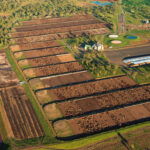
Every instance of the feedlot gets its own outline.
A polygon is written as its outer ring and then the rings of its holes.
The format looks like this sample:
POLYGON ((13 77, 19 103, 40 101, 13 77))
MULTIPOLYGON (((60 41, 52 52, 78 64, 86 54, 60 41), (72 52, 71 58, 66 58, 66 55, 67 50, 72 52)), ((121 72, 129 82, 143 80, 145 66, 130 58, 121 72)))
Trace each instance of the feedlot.
MULTIPOLYGON (((94 79, 75 59, 63 46, 61 46, 57 40, 70 37, 78 36, 82 36, 86 34, 94 35, 95 34, 105 34, 109 32, 106 24, 99 22, 95 17, 84 15, 82 16, 77 16, 61 18, 34 19, 30 21, 26 21, 22 22, 22 26, 15 29, 16 32, 11 33, 12 37, 12 41, 16 42, 16 45, 12 45, 10 48, 24 74, 32 88, 47 117, 52 125, 57 137, 67 137, 81 135, 92 134, 96 132, 101 132, 105 130, 112 129, 135 123, 144 121, 150 118, 150 85, 139 86, 131 79, 127 76, 119 76, 102 79, 94 79)), ((16 135, 19 139, 28 135, 31 137, 36 134, 28 132, 21 135, 21 128, 20 131, 20 135, 16 135)), ((35 135, 38 136, 43 135, 39 125, 36 130, 40 130, 40 135, 35 135)), ((9 103, 8 107, 13 107, 9 103)), ((28 109, 25 106, 24 109, 28 109)))
POLYGON ((30 138, 39 137, 43 136, 44 133, 42 128, 36 115, 34 110, 33 109, 32 105, 27 96, 25 93, 24 88, 20 86, 16 86, 18 87, 12 87, 5 89, 1 89, 0 92, 0 98, 2 101, 10 124, 15 138, 18 139, 26 139, 30 138))

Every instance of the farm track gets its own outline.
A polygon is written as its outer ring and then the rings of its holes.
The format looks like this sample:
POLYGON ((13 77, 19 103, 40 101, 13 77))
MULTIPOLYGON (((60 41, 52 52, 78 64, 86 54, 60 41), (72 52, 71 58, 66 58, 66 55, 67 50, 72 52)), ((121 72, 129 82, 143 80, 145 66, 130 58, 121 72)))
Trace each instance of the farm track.
POLYGON ((43 136, 44 134, 43 130, 36 115, 30 102, 24 92, 25 92, 23 88, 21 87, 11 87, 13 88, 2 89, 0 93, 0 95, 2 99, 7 116, 12 128, 12 130, 16 139, 25 139, 39 137, 43 136))

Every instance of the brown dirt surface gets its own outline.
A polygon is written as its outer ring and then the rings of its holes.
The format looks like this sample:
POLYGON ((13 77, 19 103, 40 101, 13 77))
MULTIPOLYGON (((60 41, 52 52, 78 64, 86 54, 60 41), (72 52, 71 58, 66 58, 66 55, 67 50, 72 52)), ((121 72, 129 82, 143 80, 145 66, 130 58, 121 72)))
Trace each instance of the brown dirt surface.
MULTIPOLYGON (((71 54, 63 54, 65 55, 51 56, 43 57, 30 59, 20 60, 23 61, 28 60, 28 62, 30 65, 30 66, 34 67, 48 65, 61 63, 73 61, 76 61, 72 56, 71 54)), ((20 61, 19 62, 20 64, 20 61)))
MULTIPOLYGON (((103 28, 101 29, 106 29, 106 27, 105 23, 97 23, 93 24, 90 24, 75 26, 64 27, 60 28, 46 29, 34 31, 22 32, 17 32, 10 34, 14 37, 12 38, 19 38, 33 36, 37 36, 49 34, 63 33, 67 32, 80 31, 85 30, 96 29, 103 28)), ((108 30, 107 31, 108 33, 108 30)))
POLYGON ((78 72, 70 74, 63 75, 54 77, 41 78, 41 82, 42 81, 45 88, 48 87, 52 87, 64 85, 69 84, 80 82, 84 81, 93 80, 95 79, 86 71, 82 71, 84 72, 78 72))
POLYGON ((1 52, 0 55, 0 88, 5 88, 3 87, 11 86, 15 85, 19 83, 19 81, 16 75, 12 70, 10 65, 6 57, 6 56, 5 52, 1 52))
POLYGON ((56 116, 60 118, 62 117, 62 115, 58 108, 57 109, 57 105, 55 104, 48 104, 50 105, 46 105, 44 108, 44 110, 49 120, 53 120, 57 117, 56 116))
POLYGON ((24 88, 20 86, 21 87, 16 86, 18 87, 6 88, 8 89, 2 89, 0 92, 0 96, 1 96, 8 119, 11 125, 12 130, 16 139, 25 139, 39 137, 43 136, 44 133, 39 121, 33 109, 32 105, 25 92, 24 88))
POLYGON ((67 121, 65 120, 60 120, 55 123, 54 128, 56 132, 56 134, 57 134, 61 137, 65 137, 73 135, 72 131, 67 121))
POLYGON ((19 60, 18 63, 22 68, 23 66, 23 68, 27 66, 28 67, 30 65, 28 60, 26 59, 22 59, 24 60, 19 60))
POLYGON ((68 17, 64 17, 58 18, 60 17, 56 18, 49 18, 37 19, 33 19, 29 21, 25 21, 21 22, 23 23, 23 26, 28 26, 42 24, 52 23, 67 22, 71 21, 71 22, 75 20, 81 20, 90 19, 94 19, 94 17, 90 15, 75 15, 77 16, 68 17))
POLYGON ((19 32, 26 32, 36 30, 49 29, 58 28, 65 27, 76 26, 90 24, 100 23, 100 21, 95 18, 91 19, 82 20, 78 21, 80 20, 75 20, 71 22, 61 22, 61 24, 57 22, 58 23, 50 23, 39 25, 24 27, 25 26, 18 28, 16 28, 16 31, 19 32))
POLYGON ((92 28, 93 26, 88 26, 88 29, 87 26, 83 26, 79 28, 72 27, 75 30, 76 30, 76 28, 79 30, 77 31, 68 31, 60 33, 62 30, 59 31, 59 33, 55 33, 43 35, 31 36, 27 37, 15 38, 14 39, 18 45, 19 44, 28 43, 35 42, 48 41, 61 39, 74 37, 74 36, 78 36, 78 37, 80 36, 87 35, 91 34, 89 35, 105 34, 110 32, 109 31, 108 29, 103 27, 104 28, 100 27, 102 28, 94 28, 99 26, 95 26, 96 27, 92 28))
MULTIPOLYGON (((99 131, 99 132, 104 130, 110 127, 119 126, 121 127, 123 124, 127 124, 126 125, 135 121, 141 120, 142 119, 149 118, 150 114, 150 112, 146 110, 145 112, 145 109, 143 105, 144 104, 139 104, 139 105, 122 108, 109 111, 95 114, 91 115, 87 115, 82 117, 79 117, 67 120, 75 135, 89 133, 93 133, 99 131), (135 113, 137 114, 135 118, 134 112, 135 113), (133 113, 132 114, 131 109, 133 112, 133 113)), ((54 126, 55 128, 55 123, 54 126)), ((57 121, 56 122, 57 124, 57 121)), ((59 137, 59 134, 58 135, 59 137)))
MULTIPOLYGON (((69 53, 63 48, 65 47, 55 47, 51 48, 45 48, 37 50, 25 51, 22 53, 24 54, 26 58, 32 58, 45 56, 52 55, 64 54, 69 53)), ((16 52, 15 54, 17 54, 16 52)))
POLYGON ((31 78, 36 76, 36 75, 33 69, 30 68, 23 71, 23 73, 28 77, 26 78, 31 78))
POLYGON ((22 52, 16 52, 18 53, 14 53, 15 58, 18 59, 24 56, 24 53, 22 52))
POLYGON ((113 126, 115 126, 115 124, 111 119, 106 112, 104 112, 102 113, 93 115, 89 115, 84 117, 77 118, 68 120, 68 122, 70 125, 74 133, 74 134, 78 135, 77 134, 89 133, 97 131, 100 131, 106 128, 113 126))
POLYGON ((63 55, 57 55, 57 58, 63 63, 64 62, 75 61, 75 58, 70 54, 67 54, 63 55))
MULTIPOLYGON (((70 62, 63 64, 59 64, 47 66, 40 67, 36 68, 32 68, 32 71, 36 73, 35 77, 45 76, 59 74, 70 72, 80 71, 83 70, 82 66, 78 64, 80 63, 77 62, 70 62)), ((26 69, 25 71, 24 69, 24 73, 28 74, 28 70, 30 69, 26 69)))
POLYGON ((143 104, 139 105, 138 105, 130 107, 127 108, 127 111, 130 112, 135 119, 138 120, 142 118, 146 118, 150 117, 150 113, 149 110, 146 109, 143 104))
POLYGON ((108 91, 120 89, 130 87, 136 85, 136 84, 133 80, 126 76, 121 76, 123 77, 118 77, 107 79, 99 80, 91 82, 85 83, 63 87, 48 90, 49 94, 51 95, 53 100, 56 101, 61 100, 65 100, 70 98, 81 97, 87 96, 93 94, 100 93, 108 91))
POLYGON ((126 104, 133 104, 136 102, 145 101, 149 101, 150 99, 150 86, 143 86, 145 87, 141 87, 130 89, 125 90, 111 93, 103 94, 100 95, 87 98, 70 101, 59 103, 57 103, 57 105, 61 111, 64 117, 65 116, 74 116, 88 112, 96 110, 100 110, 110 108, 117 106, 122 106, 126 104), (79 110, 81 111, 78 111, 79 110))
POLYGON ((56 42, 58 41, 47 41, 49 42, 44 42, 30 43, 25 44, 15 45, 11 46, 11 49, 14 53, 14 51, 18 51, 29 50, 42 48, 53 47, 59 46, 60 45, 56 42))
POLYGON ((40 89, 44 88, 44 86, 39 78, 34 78, 36 79, 29 80, 29 82, 33 90, 34 89, 35 90, 36 89, 40 89))
POLYGON ((41 105, 47 102, 51 101, 51 97, 50 96, 46 90, 43 90, 36 93, 36 94, 41 105))

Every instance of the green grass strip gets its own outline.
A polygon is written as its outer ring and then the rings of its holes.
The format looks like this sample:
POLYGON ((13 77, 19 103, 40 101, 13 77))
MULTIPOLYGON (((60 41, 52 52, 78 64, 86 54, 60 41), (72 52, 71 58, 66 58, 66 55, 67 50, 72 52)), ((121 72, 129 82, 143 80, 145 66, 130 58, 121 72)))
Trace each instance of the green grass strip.
MULTIPOLYGON (((120 132, 122 134, 127 133, 127 132, 135 130, 140 128, 145 127, 150 125, 150 121, 149 121, 142 123, 137 123, 139 124, 129 126, 115 130, 101 133, 99 134, 97 134, 90 136, 80 139, 69 142, 65 142, 60 144, 48 146, 45 146, 45 150, 48 148, 52 148, 65 149, 74 149, 78 148, 92 144, 93 144, 106 139, 109 138, 113 138, 111 137, 117 136, 117 132, 120 132)), ((39 149, 35 149, 33 150, 37 150, 39 149)), ((43 149, 44 150, 44 146, 43 149)))
MULTIPOLYGON (((25 84, 23 85, 29 98, 36 113, 41 124, 44 131, 45 135, 42 140, 42 142, 43 144, 58 143, 58 141, 54 136, 51 130, 49 125, 45 119, 33 96, 27 84, 25 84)), ((6 54, 9 61, 13 69, 14 70, 21 81, 24 81, 24 79, 21 74, 15 62, 14 61, 12 56, 11 55, 10 51, 7 48, 6 50, 6 54)))

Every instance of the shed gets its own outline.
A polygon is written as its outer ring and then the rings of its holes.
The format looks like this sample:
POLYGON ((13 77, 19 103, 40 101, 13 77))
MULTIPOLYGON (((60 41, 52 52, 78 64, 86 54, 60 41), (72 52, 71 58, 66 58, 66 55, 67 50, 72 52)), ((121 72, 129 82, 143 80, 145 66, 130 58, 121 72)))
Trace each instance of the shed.
POLYGON ((92 47, 91 45, 85 45, 85 48, 84 46, 85 50, 89 50, 93 48, 92 47))

